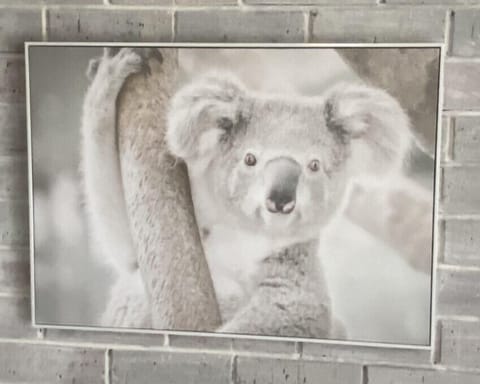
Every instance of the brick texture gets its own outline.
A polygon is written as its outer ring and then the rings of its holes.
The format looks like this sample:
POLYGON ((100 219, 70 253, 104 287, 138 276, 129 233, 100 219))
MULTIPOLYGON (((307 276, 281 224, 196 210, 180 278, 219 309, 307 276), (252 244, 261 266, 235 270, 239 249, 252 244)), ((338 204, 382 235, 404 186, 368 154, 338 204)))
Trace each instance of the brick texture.
POLYGON ((440 363, 446 366, 452 366, 471 369, 480 369, 480 321, 443 321, 441 329, 440 363))
POLYGON ((378 367, 368 367, 368 384, 383 384, 387 383, 392 384, 474 384, 478 382, 478 375, 470 373, 446 372, 442 370, 408 369, 402 368, 378 367))
POLYGON ((302 356, 308 359, 314 359, 324 361, 337 361, 366 364, 371 363, 384 363, 407 364, 428 364, 431 358, 431 353, 427 350, 413 350, 390 348, 378 348, 367 346, 361 346, 353 347, 349 345, 337 345, 317 343, 304 343, 302 356))
POLYGON ((480 56, 480 10, 464 10, 460 9, 454 11, 452 21, 453 25, 452 42, 452 54, 456 56, 470 57, 475 56, 480 56))
POLYGON ((478 150, 480 147, 480 117, 458 117, 454 119, 453 130, 453 138, 452 159, 459 162, 469 162, 480 163, 480 151, 478 150))
POLYGON ((103 384, 104 352, 100 350, 45 346, 30 344, 10 344, 0 343, 0 382, 15 383, 62 383, 89 384, 103 384))
POLYGON ((21 103, 25 103, 25 70, 24 59, 15 55, 0 55, 0 103, 13 103, 17 102, 21 103))
POLYGON ((238 0, 174 0, 177 6, 215 6, 234 5, 234 6, 238 5, 238 0))
POLYGON ((480 266, 480 252, 477 251, 480 249, 480 238, 478 235, 480 232, 480 221, 478 220, 465 219, 455 220, 446 220, 443 226, 443 237, 444 241, 443 250, 443 258, 446 264, 473 266, 480 266))
POLYGON ((332 364, 317 362, 305 362, 294 360, 240 357, 236 361, 236 371, 237 383, 274 383, 297 384, 321 382, 323 384, 347 383, 352 384, 362 384, 362 368, 360 365, 344 364, 332 364))
POLYGON ((0 294, 11 293, 20 293, 24 294, 29 292, 30 285, 29 280, 29 254, 28 249, 20 248, 18 249, 0 249, 0 294))
POLYGON ((122 351, 114 351, 112 358, 112 383, 122 383, 131 382, 137 384, 150 384, 154 382, 163 383, 227 384, 231 384, 232 368, 231 356, 192 354, 138 351, 134 352, 122 351))
POLYGON ((473 61, 451 61, 447 60, 445 64, 445 72, 444 87, 445 91, 444 102, 444 108, 448 110, 480 110, 480 63, 473 61))
POLYGON ((176 16, 176 41, 195 42, 302 42, 304 38, 304 16, 302 12, 295 11, 275 12, 259 12, 227 10, 223 11, 195 11, 179 11, 176 16))
POLYGON ((25 104, 21 103, 17 104, 8 104, 0 102, 0 153, 3 154, 14 151, 25 151, 27 147, 26 111, 25 104))
POLYGON ((89 383, 160 383, 257 384, 270 383, 301 384, 312 383, 333 384, 471 384, 480 382, 480 144, 480 8, 475 0, 109 0, 0 0, 0 383, 89 383), (23 43, 28 40, 38 41, 45 38, 50 41, 219 42, 318 42, 327 43, 402 42, 449 42, 444 79, 444 113, 449 122, 441 127, 450 134, 444 135, 440 189, 439 262, 436 285, 437 312, 432 320, 439 327, 432 350, 287 341, 277 341, 178 335, 156 335, 120 332, 48 329, 39 331, 31 326, 26 152, 25 75, 23 43))
POLYGON ((420 8, 416 9, 408 8, 397 9, 375 8, 367 11, 358 7, 350 8, 322 8, 312 13, 312 41, 317 42, 330 43, 334 42, 341 43, 354 43, 415 42, 442 42, 444 34, 445 12, 439 9, 420 8))
POLYGON ((28 245, 29 238, 28 219, 28 205, 27 201, 4 201, 0 200, 0 245, 17 245, 24 246, 28 245))
MULTIPOLYGON (((0 297, 0 313, 2 314, 0 317, 0 338, 26 338, 31 339, 35 338, 36 334, 35 330, 31 327, 30 298, 28 297, 0 297)), ((0 360, 0 371, 2 365, 0 360)), ((0 357, 2 353, 0 347, 0 357)), ((0 383, 2 377, 0 374, 0 383)))
POLYGON ((48 14, 48 39, 54 41, 127 41, 148 42, 154 41, 159 42, 172 40, 172 18, 170 12, 162 10, 138 10, 133 11, 121 10, 108 11, 104 10, 100 11, 88 9, 51 9, 48 14))
POLYGON ((96 331, 53 329, 49 329, 45 330, 44 339, 50 342, 65 342, 81 344, 93 344, 105 347, 115 345, 121 345, 125 347, 139 348, 152 347, 158 348, 164 346, 164 335, 126 332, 96 331))
POLYGON ((438 283, 438 314, 443 315, 448 315, 480 316, 480 283, 480 271, 474 270, 467 270, 447 269, 443 268, 439 270, 437 279, 438 283))
POLYGON ((442 178, 443 182, 442 191, 442 204, 441 209, 448 214, 476 214, 480 213, 480 194, 471 192, 478 191, 480 187, 480 167, 471 166, 469 167, 448 167, 443 170, 442 178))
POLYGON ((21 155, 7 156, 0 156, 0 199, 14 198, 26 200, 28 197, 28 181, 27 162, 26 155, 22 154, 21 155))
MULTIPOLYGON (((0 11, 0 51, 9 52, 23 52, 25 41, 42 41, 41 12, 39 8, 34 9, 16 8, 5 8, 0 11)), ((17 4, 20 2, 14 2, 17 4)))
POLYGON ((244 0, 244 3, 254 5, 315 5, 371 5, 376 4, 376 0, 244 0))

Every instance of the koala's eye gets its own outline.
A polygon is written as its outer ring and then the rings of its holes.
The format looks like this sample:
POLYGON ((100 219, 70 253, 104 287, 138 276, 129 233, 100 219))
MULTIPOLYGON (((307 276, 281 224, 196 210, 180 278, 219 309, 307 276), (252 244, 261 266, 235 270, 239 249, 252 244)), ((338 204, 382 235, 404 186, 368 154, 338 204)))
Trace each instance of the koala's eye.
POLYGON ((247 166, 255 166, 257 161, 255 156, 253 154, 249 153, 248 152, 245 156, 244 161, 247 166))
POLYGON ((320 168, 320 161, 316 159, 313 160, 312 159, 308 165, 308 168, 313 172, 317 172, 320 168))

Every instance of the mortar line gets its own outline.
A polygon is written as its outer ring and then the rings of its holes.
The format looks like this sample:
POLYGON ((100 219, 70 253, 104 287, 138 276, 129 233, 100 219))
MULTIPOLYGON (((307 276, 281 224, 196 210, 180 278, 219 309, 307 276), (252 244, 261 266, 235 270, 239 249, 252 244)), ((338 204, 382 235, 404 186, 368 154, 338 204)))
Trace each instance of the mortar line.
POLYGON ((446 50, 446 56, 451 55, 452 49, 453 40, 454 26, 454 12, 451 8, 447 8, 445 18, 445 32, 444 39, 446 50))
POLYGON ((362 384, 368 384, 368 369, 367 365, 363 365, 362 367, 361 376, 362 374, 361 380, 362 384))
POLYGON ((112 366, 111 362, 112 358, 112 349, 107 349, 105 350, 104 363, 104 384, 111 384, 111 372, 112 366))
POLYGON ((442 168, 473 168, 480 167, 480 162, 459 162, 451 160, 446 162, 441 160, 440 164, 442 168))
POLYGON ((480 220, 480 214, 444 214, 440 216, 439 215, 439 219, 444 220, 480 220))
POLYGON ((41 27, 42 41, 48 41, 48 34, 47 30, 48 18, 48 11, 46 6, 42 6, 41 11, 41 27))
POLYGON ((230 360, 230 380, 231 384, 236 384, 237 382, 237 364, 238 356, 233 354, 230 360))
POLYGON ((310 41, 310 37, 311 33, 310 34, 311 24, 311 12, 307 11, 303 13, 304 19, 304 43, 308 43, 310 41))
POLYGON ((457 117, 455 116, 462 117, 480 117, 480 110, 476 110, 470 109, 472 110, 466 110, 444 109, 442 112, 443 115, 448 116, 457 117))
POLYGON ((448 161, 454 161, 454 147, 455 131, 456 119, 452 116, 448 116, 447 129, 447 143, 446 141, 447 149, 446 153, 448 161))
POLYGON ((175 6, 174 7, 171 12, 172 12, 171 19, 171 42, 175 42, 176 41, 177 33, 177 10, 175 6))
POLYGON ((431 361, 432 364, 436 364, 436 363, 440 362, 441 356, 441 343, 442 325, 441 321, 437 317, 436 321, 435 332, 435 336, 432 350, 431 361))
POLYGON ((476 316, 460 315, 437 315, 435 320, 442 321, 452 321, 461 322, 476 323, 480 322, 480 317, 476 316))
POLYGON ((480 272, 480 267, 474 266, 459 265, 453 264, 444 263, 440 263, 436 266, 441 270, 446 270, 464 272, 480 272))

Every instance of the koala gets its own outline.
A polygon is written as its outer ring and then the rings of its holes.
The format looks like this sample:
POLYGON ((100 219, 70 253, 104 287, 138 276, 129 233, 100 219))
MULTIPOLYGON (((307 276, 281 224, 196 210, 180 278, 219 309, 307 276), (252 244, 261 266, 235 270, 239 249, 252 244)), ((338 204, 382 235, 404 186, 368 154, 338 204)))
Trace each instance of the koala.
POLYGON ((282 336, 329 338, 345 338, 345 332, 341 324, 334 318, 321 264, 322 255, 316 256, 322 231, 342 208, 350 187, 358 178, 385 179, 401 169, 411 146, 412 136, 408 117, 396 100, 385 91, 363 84, 338 84, 318 97, 307 97, 257 93, 247 89, 235 76, 227 73, 210 73, 192 81, 177 92, 172 100, 168 116, 167 143, 172 153, 187 162, 196 216, 203 236, 203 243, 224 323, 219 331, 282 336))
MULTIPOLYGON (((187 164, 197 220, 222 317, 222 326, 211 331, 279 336, 327 338, 345 338, 345 331, 341 323, 335 319, 318 252, 322 231, 342 208, 352 182, 359 177, 384 179, 401 168, 409 149, 411 136, 408 118, 395 99, 382 90, 362 84, 340 84, 316 98, 254 93, 231 74, 217 72, 194 79, 177 91, 169 103, 166 139, 170 152, 187 164)), ((82 126, 82 167, 87 217, 95 250, 114 267, 120 277, 112 290, 111 299, 101 320, 101 325, 146 328, 151 328, 151 302, 139 271, 125 201, 116 135, 116 99, 127 77, 146 70, 145 59, 135 48, 106 49, 101 59, 92 61, 89 68, 90 86, 85 96, 82 126)))

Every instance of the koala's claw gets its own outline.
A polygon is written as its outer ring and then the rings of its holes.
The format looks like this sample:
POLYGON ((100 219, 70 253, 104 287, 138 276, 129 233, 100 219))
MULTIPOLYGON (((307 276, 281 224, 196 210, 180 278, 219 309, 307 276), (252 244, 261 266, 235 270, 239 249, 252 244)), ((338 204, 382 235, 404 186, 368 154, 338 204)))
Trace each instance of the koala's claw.
POLYGON ((163 56, 157 48, 135 48, 105 47, 104 50, 103 56, 90 60, 87 71, 87 76, 91 82, 93 80, 99 71, 110 73, 124 79, 130 75, 136 73, 142 73, 146 76, 151 76, 151 69, 148 63, 149 59, 153 58, 161 63, 163 60, 163 56))

